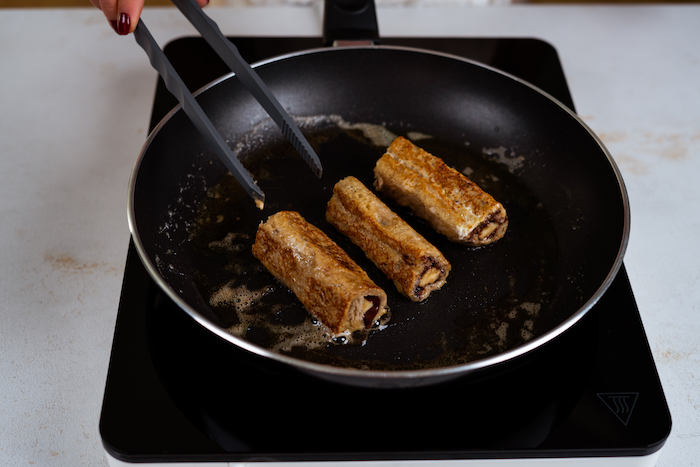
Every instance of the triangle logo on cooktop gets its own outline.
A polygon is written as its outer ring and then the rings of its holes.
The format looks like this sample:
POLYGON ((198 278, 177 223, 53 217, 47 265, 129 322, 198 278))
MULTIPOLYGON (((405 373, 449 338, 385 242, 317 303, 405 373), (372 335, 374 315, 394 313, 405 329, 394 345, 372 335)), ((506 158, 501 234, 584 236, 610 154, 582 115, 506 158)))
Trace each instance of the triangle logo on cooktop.
POLYGON ((598 396, 605 404, 625 426, 627 426, 632 412, 637 401, 639 394, 638 392, 617 392, 613 393, 597 393, 598 396))

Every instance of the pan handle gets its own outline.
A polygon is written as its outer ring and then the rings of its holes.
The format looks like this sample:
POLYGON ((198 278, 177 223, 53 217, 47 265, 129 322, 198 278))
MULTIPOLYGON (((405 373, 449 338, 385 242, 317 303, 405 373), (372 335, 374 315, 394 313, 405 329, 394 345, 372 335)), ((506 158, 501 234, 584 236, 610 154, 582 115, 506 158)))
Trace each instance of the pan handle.
POLYGON ((324 9, 323 41, 326 46, 332 46, 344 42, 359 42, 375 44, 379 43, 379 36, 375 4, 374 0, 324 0, 324 9))

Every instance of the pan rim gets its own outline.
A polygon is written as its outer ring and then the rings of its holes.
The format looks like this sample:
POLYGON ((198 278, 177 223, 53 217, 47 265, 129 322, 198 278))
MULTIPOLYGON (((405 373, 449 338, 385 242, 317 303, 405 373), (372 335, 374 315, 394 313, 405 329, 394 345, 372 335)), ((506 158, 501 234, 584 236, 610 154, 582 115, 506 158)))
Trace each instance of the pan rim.
MULTIPOLYGON (((139 234, 135 209, 135 193, 140 167, 146 156, 148 148, 163 127, 182 107, 178 105, 165 115, 150 133, 133 168, 129 181, 127 210, 128 224, 137 253, 149 275, 174 303, 198 323, 217 336, 255 355, 285 364, 314 375, 335 380, 346 380, 354 385, 363 385, 362 380, 375 387, 377 382, 385 381, 390 387, 392 381, 403 387, 412 381, 417 385, 428 384, 469 374, 481 369, 498 365, 525 355, 562 335, 584 317, 598 302, 613 282, 622 266, 624 256, 629 242, 631 218, 628 193, 620 170, 614 159, 602 141, 584 121, 566 105, 542 89, 518 77, 478 61, 450 54, 412 47, 380 45, 353 45, 340 48, 321 47, 282 55, 254 63, 252 67, 256 68, 293 58, 320 53, 333 53, 339 50, 394 50, 438 56, 463 62, 486 69, 510 79, 535 91, 558 106, 584 129, 601 150, 612 170, 620 191, 624 216, 621 241, 613 264, 605 278, 592 296, 574 313, 561 323, 543 334, 525 343, 492 356, 464 363, 441 367, 412 370, 380 371, 335 366, 307 361, 272 351, 249 342, 228 332, 211 321, 184 300, 164 279, 149 256, 139 234)), ((196 97, 222 82, 234 77, 235 73, 231 72, 212 81, 193 93, 196 97)))

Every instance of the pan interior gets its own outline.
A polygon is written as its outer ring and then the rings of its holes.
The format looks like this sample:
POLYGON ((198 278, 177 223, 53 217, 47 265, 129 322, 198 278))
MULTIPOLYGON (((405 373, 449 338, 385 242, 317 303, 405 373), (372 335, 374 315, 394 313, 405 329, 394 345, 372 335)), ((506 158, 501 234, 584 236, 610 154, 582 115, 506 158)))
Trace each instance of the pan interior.
POLYGON ((325 207, 336 181, 348 175, 356 176, 368 187, 372 186, 372 168, 387 146, 376 146, 359 131, 337 129, 329 119, 330 127, 324 131, 307 132, 323 163, 324 175, 320 181, 303 167, 298 157, 286 142, 271 143, 251 153, 247 163, 270 201, 262 212, 253 209, 233 177, 227 175, 212 189, 199 211, 191 245, 198 251, 194 273, 198 288, 224 327, 230 332, 257 345, 308 361, 373 370, 412 370, 455 365, 494 355, 533 338, 540 310, 547 307, 554 292, 557 251, 555 234, 547 214, 540 202, 506 169, 462 148, 455 148, 434 139, 422 140, 422 146, 444 157, 447 162, 469 173, 473 180, 498 199, 503 199, 512 219, 507 237, 488 247, 472 248, 450 242, 404 208, 385 201, 427 239, 441 250, 453 266, 446 286, 422 303, 414 303, 399 294, 393 284, 356 247, 324 220, 325 207), (294 295, 276 281, 250 252, 259 223, 279 210, 295 210, 326 233, 352 257, 388 295, 391 318, 378 329, 333 341, 321 326, 317 325, 294 295))
POLYGON ((390 371, 439 368, 487 359, 547 334, 573 316, 596 295, 619 259, 625 234, 625 206, 617 175, 600 145, 574 117, 530 87, 472 63, 434 55, 397 50, 363 49, 295 56, 257 68, 260 74, 283 104, 296 118, 322 160, 325 176, 318 180, 233 77, 222 81, 199 95, 200 102, 267 194, 266 210, 258 211, 219 162, 215 160, 180 110, 172 114, 151 138, 138 167, 132 197, 132 224, 149 262, 171 290, 199 318, 260 348, 331 366, 390 371), (325 221, 324 210, 337 180, 353 174, 371 188, 373 165, 386 148, 387 140, 377 142, 359 123, 416 139, 416 143, 464 173, 505 205, 511 222, 505 238, 483 249, 452 244, 404 209, 387 203, 441 251, 454 266, 446 285, 421 304, 410 303, 352 244, 325 221), (258 223, 282 209, 295 209, 344 248, 388 294, 392 317, 384 327, 345 343, 329 342, 295 297, 269 274, 250 253, 258 223))

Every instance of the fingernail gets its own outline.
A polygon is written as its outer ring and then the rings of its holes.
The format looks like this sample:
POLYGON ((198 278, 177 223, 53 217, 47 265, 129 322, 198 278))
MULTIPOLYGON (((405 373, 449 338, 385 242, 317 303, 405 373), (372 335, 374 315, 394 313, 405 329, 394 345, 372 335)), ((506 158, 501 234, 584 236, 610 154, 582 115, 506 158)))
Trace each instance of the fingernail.
POLYGON ((117 21, 115 20, 110 20, 109 22, 112 28, 115 32, 116 33, 118 33, 117 25, 117 21))
POLYGON ((127 35, 130 31, 130 19, 129 15, 125 13, 121 13, 117 25, 117 33, 120 35, 127 35))

